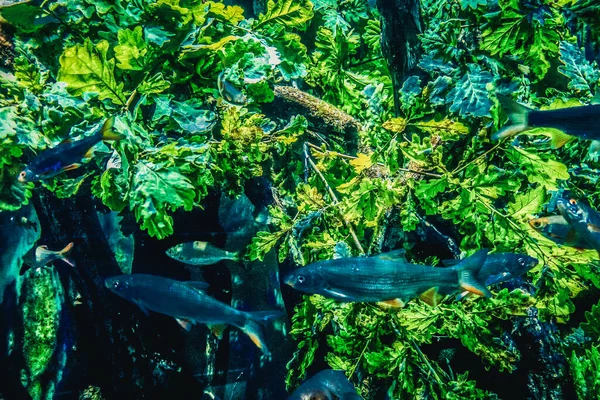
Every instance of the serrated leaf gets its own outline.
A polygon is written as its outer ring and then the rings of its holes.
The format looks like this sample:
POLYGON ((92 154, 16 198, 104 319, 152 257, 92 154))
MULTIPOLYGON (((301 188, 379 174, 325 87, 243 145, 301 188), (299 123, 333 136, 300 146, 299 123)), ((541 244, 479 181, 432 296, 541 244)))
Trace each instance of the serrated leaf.
POLYGON ((307 21, 309 21, 313 16, 313 4, 308 0, 280 0, 276 1, 270 0, 267 3, 267 9, 265 14, 260 14, 258 18, 258 23, 255 28, 257 29, 266 24, 280 24, 290 28, 294 28, 303 30, 307 21))
POLYGON ((478 117, 491 116, 489 112, 491 105, 489 98, 489 92, 485 86, 493 82, 493 76, 488 71, 483 71, 479 65, 473 64, 468 64, 468 71, 448 94, 448 99, 451 104, 450 111, 458 113, 461 117, 471 116, 478 117))
POLYGON ((102 40, 95 47, 92 43, 90 39, 86 39, 84 43, 66 48, 60 58, 60 68, 58 74, 58 80, 66 83, 68 91, 77 96, 81 96, 87 92, 97 93, 100 100, 105 99, 110 99, 116 104, 124 105, 125 101, 123 93, 123 84, 117 84, 114 74, 114 69, 115 63, 114 59, 107 60, 107 54, 109 45, 106 40, 102 40))
POLYGON ((141 228, 147 230, 149 235, 161 239, 173 233, 173 218, 166 213, 181 208, 187 211, 192 211, 196 194, 195 189, 189 180, 174 169, 166 167, 164 163, 158 164, 141 161, 134 165, 134 175, 129 196, 129 204, 134 213, 136 220, 141 224, 141 228))
POLYGON ((460 0, 461 10, 465 10, 470 7, 471 8, 475 10, 480 5, 486 6, 487 4, 487 0, 460 0))
POLYGON ((142 26, 136 26, 133 31, 129 29, 118 30, 118 45, 114 47, 115 57, 118 60, 117 67, 124 70, 144 70, 146 63, 146 56, 148 52, 148 47, 143 38, 142 26))
POLYGON ((383 123, 383 128, 393 132, 396 133, 402 133, 406 129, 407 123, 406 119, 404 118, 399 117, 397 118, 393 118, 383 123))
POLYGON ((560 60, 564 65, 558 67, 558 71, 569 78, 570 81, 568 85, 569 89, 590 92, 595 85, 597 85, 600 78, 600 71, 592 66, 585 58, 582 52, 577 47, 570 43, 564 41, 560 43, 560 60))
POLYGON ((236 6, 227 6, 221 3, 210 1, 205 4, 210 6, 209 13, 215 15, 218 19, 223 20, 232 24, 236 25, 244 19, 244 11, 242 7, 236 6))
POLYGON ((522 219, 525 217, 530 217, 538 213, 546 202, 547 198, 545 187, 540 186, 522 194, 518 194, 513 202, 508 204, 508 209, 512 218, 522 219))
POLYGON ((160 93, 166 90, 170 87, 170 83, 164 79, 162 72, 159 72, 153 76, 143 81, 140 84, 137 89, 139 93, 147 95, 148 94, 155 94, 160 93))
POLYGON ((358 153, 356 158, 351 160, 350 159, 350 163, 353 167, 356 173, 359 174, 364 170, 372 166, 373 164, 371 157, 367 155, 362 153, 358 153))
POLYGON ((558 190, 557 180, 567 180, 570 176, 567 167, 563 164, 546 155, 542 159, 542 156, 537 154, 528 152, 518 147, 510 149, 506 153, 513 163, 524 169, 527 175, 528 179, 531 183, 538 183, 543 186, 546 190, 558 190))

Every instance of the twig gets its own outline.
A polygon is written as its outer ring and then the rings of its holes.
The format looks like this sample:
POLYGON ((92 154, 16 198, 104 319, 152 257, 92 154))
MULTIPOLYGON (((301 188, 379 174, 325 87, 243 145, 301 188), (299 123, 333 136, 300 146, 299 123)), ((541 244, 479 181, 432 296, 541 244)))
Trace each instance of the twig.
MULTIPOLYGON (((332 199, 334 204, 340 203, 339 202, 335 194, 323 175, 312 160, 309 154, 306 145, 304 148, 305 158, 311 168, 319 177, 327 189, 332 199)), ((354 241, 357 248, 361 254, 361 256, 365 254, 364 250, 361 245, 355 232, 348 220, 344 216, 340 216, 348 229, 354 241)))
POLYGON ((348 379, 352 378, 353 374, 355 373, 356 369, 362 358, 372 339, 372 335, 367 341, 362 351, 359 356, 358 360, 357 361, 354 365, 352 369, 352 371, 348 379))
POLYGON ((471 161, 461 167, 458 168, 454 170, 451 174, 456 174, 460 172, 466 168, 470 165, 474 163, 496 149, 502 144, 500 142, 493 147, 471 161))

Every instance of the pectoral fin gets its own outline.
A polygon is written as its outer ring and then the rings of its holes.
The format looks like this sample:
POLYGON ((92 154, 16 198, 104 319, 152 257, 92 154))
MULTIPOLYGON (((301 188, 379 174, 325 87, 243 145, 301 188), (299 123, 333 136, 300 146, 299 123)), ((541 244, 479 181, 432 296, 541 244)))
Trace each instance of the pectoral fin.
POLYGON ((95 153, 94 148, 94 147, 89 148, 83 157, 83 161, 87 163, 93 159, 95 153))
POLYGON ((588 230, 595 233, 600 233, 600 227, 597 226, 593 224, 588 223, 587 226, 588 230))
POLYGON ((394 299, 388 300, 385 301, 379 302, 377 304, 384 307, 400 308, 404 307, 406 303, 402 300, 398 298, 394 299))
POLYGON ((178 324, 187 331, 190 331, 193 323, 191 321, 184 319, 175 318, 178 324))
POLYGON ((323 290, 325 294, 338 300, 349 302, 355 301, 353 297, 337 291, 332 289, 327 288, 323 290))
POLYGON ((142 304, 140 299, 134 299, 134 302, 141 310, 146 316, 149 316, 149 312, 142 304))
POLYGON ((463 291, 463 292, 458 295, 457 294, 456 300, 459 301, 465 298, 470 295, 470 292, 466 291, 463 291))
POLYGON ((434 307, 438 305, 441 300, 443 299, 443 295, 442 295, 437 292, 438 288, 434 287, 422 293, 419 297, 420 299, 429 305, 434 307))
POLYGON ((63 168, 64 171, 69 171, 74 170, 78 168, 83 164, 79 163, 75 163, 70 165, 69 165, 63 168))

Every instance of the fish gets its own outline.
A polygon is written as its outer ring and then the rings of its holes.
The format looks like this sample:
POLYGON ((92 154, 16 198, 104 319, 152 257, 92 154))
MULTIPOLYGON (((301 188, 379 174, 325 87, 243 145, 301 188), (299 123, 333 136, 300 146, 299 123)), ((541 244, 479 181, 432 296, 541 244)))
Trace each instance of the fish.
MULTIPOLYGON (((477 280, 488 286, 504 282, 523 275, 533 268, 539 263, 538 259, 524 254, 508 253, 500 253, 498 254, 488 254, 483 265, 477 275, 477 280)), ((451 260, 444 260, 443 264, 450 267, 461 261, 453 259, 451 260)), ((467 291, 464 291, 457 296, 458 301, 471 293, 467 291)))
POLYGON ((287 400, 362 400, 363 398, 357 394, 355 388, 342 371, 336 370, 328 369, 320 372, 308 379, 297 388, 287 400))
POLYGON ((18 175, 17 180, 22 183, 29 182, 35 182, 53 177, 67 171, 73 170, 79 168, 82 164, 90 161, 93 157, 93 146, 102 141, 115 141, 123 139, 124 136, 113 131, 115 119, 114 116, 105 121, 103 125, 95 134, 76 141, 69 139, 65 140, 53 148, 44 151, 35 157, 18 175))
POLYGON ((434 306, 437 294, 451 294, 461 289, 489 298, 491 293, 482 282, 477 279, 477 275, 484 264, 488 250, 484 249, 461 261, 455 266, 447 268, 438 268, 408 263, 404 258, 404 250, 394 251, 370 257, 358 257, 334 259, 319 261, 297 269, 286 276, 284 282, 296 289, 311 294, 318 294, 344 302, 382 302, 397 307, 401 307, 413 298, 420 297, 434 306))
POLYGON ((552 215, 550 216, 537 218, 529 221, 530 226, 545 237, 560 245, 564 245, 580 249, 585 249, 589 246, 586 241, 582 239, 579 235, 571 226, 562 215, 552 215))
POLYGON ((28 264, 32 267, 36 268, 45 266, 55 260, 61 260, 66 263, 72 267, 75 267, 75 263, 70 259, 69 260, 68 255, 71 251, 75 243, 71 242, 61 250, 56 251, 48 250, 48 246, 44 245, 39 246, 27 256, 26 260, 28 264))
POLYGON ((600 140, 600 126, 598 122, 600 115, 600 104, 549 110, 536 110, 520 104, 504 95, 498 94, 497 97, 509 117, 509 123, 492 136, 492 140, 498 140, 518 134, 537 127, 552 128, 559 130, 553 133, 551 141, 552 148, 559 148, 575 137, 590 140, 600 140))
POLYGON ((149 310, 173 317, 185 330, 190 330, 192 324, 199 323, 206 324, 214 330, 221 331, 224 325, 232 325, 242 330, 262 352, 266 357, 271 355, 264 340, 261 325, 271 320, 281 317, 283 313, 276 311, 265 311, 247 312, 238 310, 207 295, 203 291, 208 286, 205 282, 185 281, 180 281, 158 276, 146 274, 133 274, 110 277, 105 280, 105 286, 114 293, 138 306, 148 316, 149 310))
POLYGON ((593 249, 597 251, 600 257, 600 214, 585 204, 572 198, 568 200, 564 198, 558 198, 556 204, 560 213, 573 229, 573 232, 578 235, 580 239, 584 242, 586 248, 593 249))
POLYGON ((239 261, 240 259, 238 252, 232 252, 221 249, 207 242, 201 241, 195 241, 178 244, 170 248, 166 252, 166 254, 173 259, 184 263, 199 266, 211 265, 223 260, 239 261))

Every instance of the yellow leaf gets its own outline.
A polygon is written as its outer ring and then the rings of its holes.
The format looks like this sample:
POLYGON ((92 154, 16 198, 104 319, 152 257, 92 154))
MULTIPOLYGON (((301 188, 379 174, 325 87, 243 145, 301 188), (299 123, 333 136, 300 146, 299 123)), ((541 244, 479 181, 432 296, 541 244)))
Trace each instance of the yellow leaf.
POLYGON ((357 158, 354 159, 350 161, 350 163, 354 168, 357 174, 361 173, 363 170, 368 168, 372 166, 373 164, 371 160, 370 156, 366 155, 367 154, 358 153, 357 158))
POLYGON ((407 123, 406 119, 402 118, 398 117, 400 118, 394 118, 387 121, 383 124, 383 128, 387 130, 391 131, 395 133, 401 133, 405 130, 407 123))

